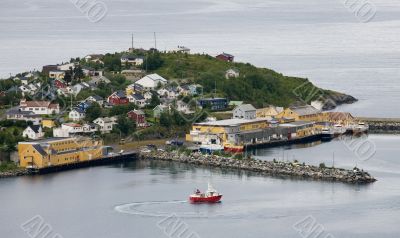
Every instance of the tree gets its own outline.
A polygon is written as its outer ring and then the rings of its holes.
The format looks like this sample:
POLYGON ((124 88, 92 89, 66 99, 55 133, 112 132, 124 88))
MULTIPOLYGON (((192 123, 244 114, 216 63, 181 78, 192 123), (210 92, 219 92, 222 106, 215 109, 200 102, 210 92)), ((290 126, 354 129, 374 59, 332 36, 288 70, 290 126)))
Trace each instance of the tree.
POLYGON ((154 93, 152 93, 152 98, 151 96, 149 107, 153 108, 160 104, 161 102, 158 96, 154 93))
POLYGON ((111 80, 112 85, 116 86, 117 88, 121 86, 125 87, 124 86, 126 85, 124 85, 126 81, 126 77, 124 75, 116 74, 118 75, 114 75, 110 77, 110 82, 111 80))
POLYGON ((121 116, 118 116, 116 128, 122 135, 126 136, 132 133, 136 130, 136 123, 129 119, 124 115, 119 115, 121 116))
POLYGON ((76 67, 75 67, 73 71, 74 77, 75 80, 82 79, 84 76, 84 74, 81 66, 79 65, 76 67))
POLYGON ((170 115, 168 113, 164 112, 162 112, 160 116, 160 125, 164 127, 168 128, 170 127, 172 123, 171 122, 170 115))
POLYGON ((86 121, 91 122, 100 117, 101 117, 102 113, 102 110, 99 104, 95 103, 93 103, 86 111, 86 115, 85 117, 86 121))
POLYGON ((117 105, 111 108, 109 112, 109 116, 124 115, 126 115, 128 112, 133 110, 137 108, 137 106, 135 104, 131 103, 124 105, 117 105))
POLYGON ((142 67, 147 70, 153 71, 161 67, 164 63, 164 61, 161 57, 160 53, 158 52, 155 52, 148 54, 145 59, 142 67))
POLYGON ((121 71, 121 66, 122 68, 120 57, 118 54, 107 54, 104 58, 104 66, 106 70, 111 71, 121 71))

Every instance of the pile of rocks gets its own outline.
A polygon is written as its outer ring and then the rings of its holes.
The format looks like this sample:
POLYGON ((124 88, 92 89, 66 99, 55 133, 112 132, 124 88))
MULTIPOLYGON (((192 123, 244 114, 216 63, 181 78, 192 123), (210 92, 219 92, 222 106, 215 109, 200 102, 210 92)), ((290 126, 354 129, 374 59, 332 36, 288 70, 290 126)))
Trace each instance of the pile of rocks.
POLYGON ((367 172, 358 169, 348 170, 336 168, 320 167, 295 163, 266 161, 251 159, 241 159, 241 160, 229 157, 230 158, 214 155, 206 155, 199 153, 193 153, 188 155, 174 151, 171 152, 157 152, 142 154, 141 153, 140 158, 146 160, 155 160, 172 161, 197 165, 211 166, 215 167, 231 169, 237 169, 275 176, 283 176, 307 179, 311 179, 329 181, 338 181, 346 183, 359 184, 363 184, 375 182, 377 180, 367 172))
POLYGON ((370 132, 373 133, 400 133, 400 122, 390 121, 368 121, 369 129, 370 132))
POLYGON ((30 175, 30 172, 28 170, 24 169, 18 169, 16 170, 4 172, 0 172, 0 178, 4 178, 13 177, 21 176, 30 175))

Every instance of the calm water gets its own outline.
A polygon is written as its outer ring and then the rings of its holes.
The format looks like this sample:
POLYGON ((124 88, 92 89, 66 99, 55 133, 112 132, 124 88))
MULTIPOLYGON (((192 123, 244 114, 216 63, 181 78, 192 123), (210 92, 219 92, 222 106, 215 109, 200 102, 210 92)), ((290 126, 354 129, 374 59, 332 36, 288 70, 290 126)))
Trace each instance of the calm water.
POLYGON ((176 214, 195 232, 201 237, 301 237, 292 227, 297 221, 311 215, 323 226, 325 234, 331 234, 337 237, 398 237, 400 217, 400 166, 398 160, 398 147, 400 136, 388 136, 372 135, 368 139, 377 145, 376 156, 363 163, 339 140, 328 143, 316 144, 310 147, 303 145, 281 148, 258 150, 257 155, 264 159, 282 159, 284 153, 285 160, 295 154, 297 160, 315 164, 325 162, 328 166, 332 161, 332 152, 335 152, 335 165, 350 168, 356 164, 360 167, 368 170, 379 179, 376 183, 365 186, 356 186, 343 184, 312 181, 304 181, 258 176, 254 174, 238 173, 216 169, 200 168, 179 164, 138 162, 122 165, 84 169, 43 176, 5 179, 0 181, 1 204, 0 209, 0 233, 6 237, 25 237, 26 235, 18 226, 35 215, 40 215, 59 233, 66 237, 84 238, 89 237, 167 237, 156 225, 166 216, 176 214), (195 187, 204 188, 208 180, 212 180, 214 184, 224 195, 223 203, 210 205, 192 205, 185 202, 188 195, 195 187))
POLYGON ((398 64, 400 57, 399 37, 400 33, 400 2, 393 0, 364 0, 376 5, 376 16, 368 23, 361 23, 351 10, 347 9, 341 0, 303 0, 299 1, 283 0, 153 0, 149 1, 129 0, 102 0, 107 4, 108 12, 106 18, 96 23, 90 22, 80 10, 67 0, 2 0, 0 11, 0 75, 6 76, 23 70, 40 69, 42 65, 65 61, 73 57, 87 54, 126 50, 130 45, 132 31, 135 36, 135 46, 147 48, 153 46, 153 32, 157 32, 159 49, 171 49, 179 45, 186 45, 196 52, 204 52, 215 54, 224 51, 234 54, 239 61, 247 61, 260 66, 272 68, 285 74, 306 77, 320 86, 345 92, 353 95, 360 99, 359 103, 342 108, 361 116, 400 117, 397 103, 400 99, 399 69, 398 64))

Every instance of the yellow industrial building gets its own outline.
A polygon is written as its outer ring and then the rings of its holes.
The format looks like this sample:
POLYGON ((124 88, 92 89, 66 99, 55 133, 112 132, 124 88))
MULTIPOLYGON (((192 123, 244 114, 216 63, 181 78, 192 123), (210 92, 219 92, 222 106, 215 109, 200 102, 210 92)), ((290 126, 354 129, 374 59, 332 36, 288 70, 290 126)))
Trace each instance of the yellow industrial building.
POLYGON ((325 117, 323 113, 319 110, 311 106, 307 105, 305 106, 291 107, 287 108, 282 112, 277 115, 276 118, 284 120, 285 119, 292 119, 296 121, 309 121, 320 122, 325 120, 325 117))
POLYGON ((19 142, 18 147, 18 153, 20 161, 20 166, 24 168, 37 169, 41 169, 56 166, 60 166, 94 160, 99 159, 103 157, 103 144, 102 140, 97 140, 90 138, 82 138, 54 138, 29 142, 19 142))
POLYGON ((225 120, 214 121, 198 123, 193 124, 192 129, 189 134, 186 135, 186 140, 188 141, 204 143, 204 142, 208 142, 220 144, 224 144, 228 139, 228 134, 241 133, 265 129, 269 127, 269 123, 267 119, 229 119, 225 120))

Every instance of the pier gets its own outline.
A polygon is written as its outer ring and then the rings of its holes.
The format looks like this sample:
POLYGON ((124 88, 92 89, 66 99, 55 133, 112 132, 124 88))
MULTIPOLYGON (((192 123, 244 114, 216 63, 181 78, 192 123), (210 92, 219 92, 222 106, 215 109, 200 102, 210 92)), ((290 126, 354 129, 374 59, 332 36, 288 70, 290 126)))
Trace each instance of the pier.
POLYGON ((140 155, 140 159, 147 160, 157 160, 168 161, 191 164, 201 166, 208 166, 227 169, 240 170, 255 172, 265 175, 281 177, 288 177, 300 179, 308 179, 324 181, 334 181, 352 184, 366 184, 375 182, 377 180, 367 172, 355 168, 351 170, 321 166, 320 167, 292 162, 275 162, 252 159, 241 159, 241 160, 230 157, 226 157, 215 155, 206 155, 199 153, 193 153, 188 155, 175 151, 171 152, 157 152, 142 154, 140 155))
POLYGON ((400 134, 400 118, 383 118, 363 117, 358 117, 357 120, 362 121, 368 124, 369 126, 369 132, 377 134, 381 133, 392 134, 400 134))

